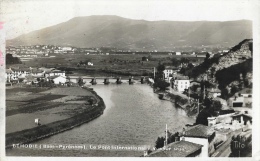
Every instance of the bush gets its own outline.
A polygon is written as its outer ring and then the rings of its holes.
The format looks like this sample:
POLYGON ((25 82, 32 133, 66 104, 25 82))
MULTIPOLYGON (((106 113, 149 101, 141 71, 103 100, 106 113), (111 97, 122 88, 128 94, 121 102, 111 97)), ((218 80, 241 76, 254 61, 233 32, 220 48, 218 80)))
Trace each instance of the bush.
POLYGON ((162 148, 164 145, 165 138, 163 137, 158 137, 156 141, 155 146, 157 149, 162 148))

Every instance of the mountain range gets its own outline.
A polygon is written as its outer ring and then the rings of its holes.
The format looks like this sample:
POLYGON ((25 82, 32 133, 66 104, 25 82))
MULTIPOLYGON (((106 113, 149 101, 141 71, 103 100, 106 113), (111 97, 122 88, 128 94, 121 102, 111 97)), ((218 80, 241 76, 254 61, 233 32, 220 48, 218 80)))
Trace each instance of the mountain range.
POLYGON ((87 47, 112 47, 122 49, 149 50, 173 50, 177 47, 190 46, 194 46, 201 47, 202 45, 207 46, 221 46, 228 47, 233 46, 242 40, 252 38, 252 21, 247 20, 225 21, 224 22, 216 21, 152 21, 128 19, 116 16, 88 16, 86 17, 76 17, 66 22, 38 30, 22 35, 10 40, 7 40, 7 45, 11 45, 15 46, 20 45, 57 45, 64 46, 87 47))

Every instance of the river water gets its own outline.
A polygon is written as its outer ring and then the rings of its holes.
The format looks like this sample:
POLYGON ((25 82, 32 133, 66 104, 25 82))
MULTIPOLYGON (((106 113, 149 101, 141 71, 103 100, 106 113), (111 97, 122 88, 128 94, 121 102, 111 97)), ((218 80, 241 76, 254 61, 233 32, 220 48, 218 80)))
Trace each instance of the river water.
POLYGON ((103 115, 90 122, 70 130, 33 143, 38 146, 38 148, 33 148, 29 149, 25 148, 15 148, 6 150, 6 155, 11 156, 93 156, 139 156, 143 154, 143 151, 129 150, 120 150, 122 151, 108 149, 104 150, 97 150, 89 149, 89 146, 101 145, 105 145, 108 147, 115 145, 127 147, 132 146, 144 147, 153 146, 158 136, 163 136, 166 123, 171 132, 175 132, 179 131, 187 124, 192 124, 194 120, 188 117, 183 110, 174 107, 173 103, 158 99, 157 94, 153 93, 152 88, 146 84, 136 84, 132 85, 124 84, 119 85, 113 84, 108 85, 98 85, 92 86, 97 93, 102 97, 106 105, 106 108, 103 115), (69 145, 77 145, 81 144, 85 145, 86 149, 66 149, 66 150, 57 148, 51 149, 39 149, 39 147, 46 144, 51 145, 69 145))

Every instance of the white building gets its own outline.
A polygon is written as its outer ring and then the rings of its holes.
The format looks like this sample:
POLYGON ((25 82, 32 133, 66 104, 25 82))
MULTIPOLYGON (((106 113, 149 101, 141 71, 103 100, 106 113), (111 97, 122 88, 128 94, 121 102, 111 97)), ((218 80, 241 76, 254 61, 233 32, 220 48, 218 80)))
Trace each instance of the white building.
POLYGON ((173 69, 171 68, 167 68, 167 66, 163 72, 164 74, 164 78, 167 79, 170 77, 172 77, 173 71, 173 69))
POLYGON ((199 144, 203 145, 201 155, 203 157, 207 157, 211 156, 211 154, 215 151, 214 146, 214 139, 216 134, 215 133, 214 129, 211 127, 199 124, 198 124, 184 131, 184 135, 182 139, 183 140, 193 143, 199 144))
POLYGON ((57 70, 53 70, 45 72, 45 77, 59 76, 61 76, 65 77, 65 71, 57 70))
POLYGON ((174 67, 168 66, 166 66, 164 72, 163 70, 164 76, 164 77, 167 81, 168 80, 169 83, 174 74, 176 74, 176 73, 178 69, 174 67))
POLYGON ((176 55, 181 55, 181 52, 176 52, 176 55))
POLYGON ((66 81, 66 77, 58 75, 56 76, 52 76, 48 78, 51 80, 53 80, 54 84, 65 84, 66 81))
POLYGON ((71 51, 72 49, 72 47, 62 47, 62 50, 65 51, 71 51))
POLYGON ((89 62, 88 61, 88 66, 93 66, 93 63, 89 62))
POLYGON ((173 80, 173 86, 174 90, 177 90, 179 92, 184 92, 184 90, 189 88, 190 86, 190 81, 188 77, 184 76, 180 76, 173 78, 174 82, 173 80))

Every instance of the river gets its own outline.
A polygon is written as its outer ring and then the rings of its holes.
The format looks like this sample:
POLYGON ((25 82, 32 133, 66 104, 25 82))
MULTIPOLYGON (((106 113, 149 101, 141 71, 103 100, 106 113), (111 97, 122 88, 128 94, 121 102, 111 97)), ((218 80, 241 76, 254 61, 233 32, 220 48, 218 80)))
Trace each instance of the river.
POLYGON ((65 150, 57 148, 53 149, 44 149, 34 148, 30 149, 24 148, 16 148, 6 150, 6 156, 86 156, 139 156, 143 154, 143 151, 125 150, 120 150, 122 151, 107 149, 109 150, 95 150, 89 149, 89 145, 105 145, 109 147, 113 145, 126 146, 138 146, 142 147, 153 146, 158 136, 162 136, 164 132, 166 123, 171 132, 175 132, 179 131, 187 124, 192 124, 194 120, 188 117, 182 109, 175 108, 173 103, 158 99, 157 93, 156 95, 148 84, 136 84, 132 85, 124 84, 119 85, 113 84, 108 85, 98 85, 92 86, 97 93, 102 97, 106 105, 106 108, 103 115, 92 121, 68 131, 31 143, 40 146, 47 144, 49 145, 70 144, 76 145, 81 144, 86 145, 87 149, 67 149, 65 150))

